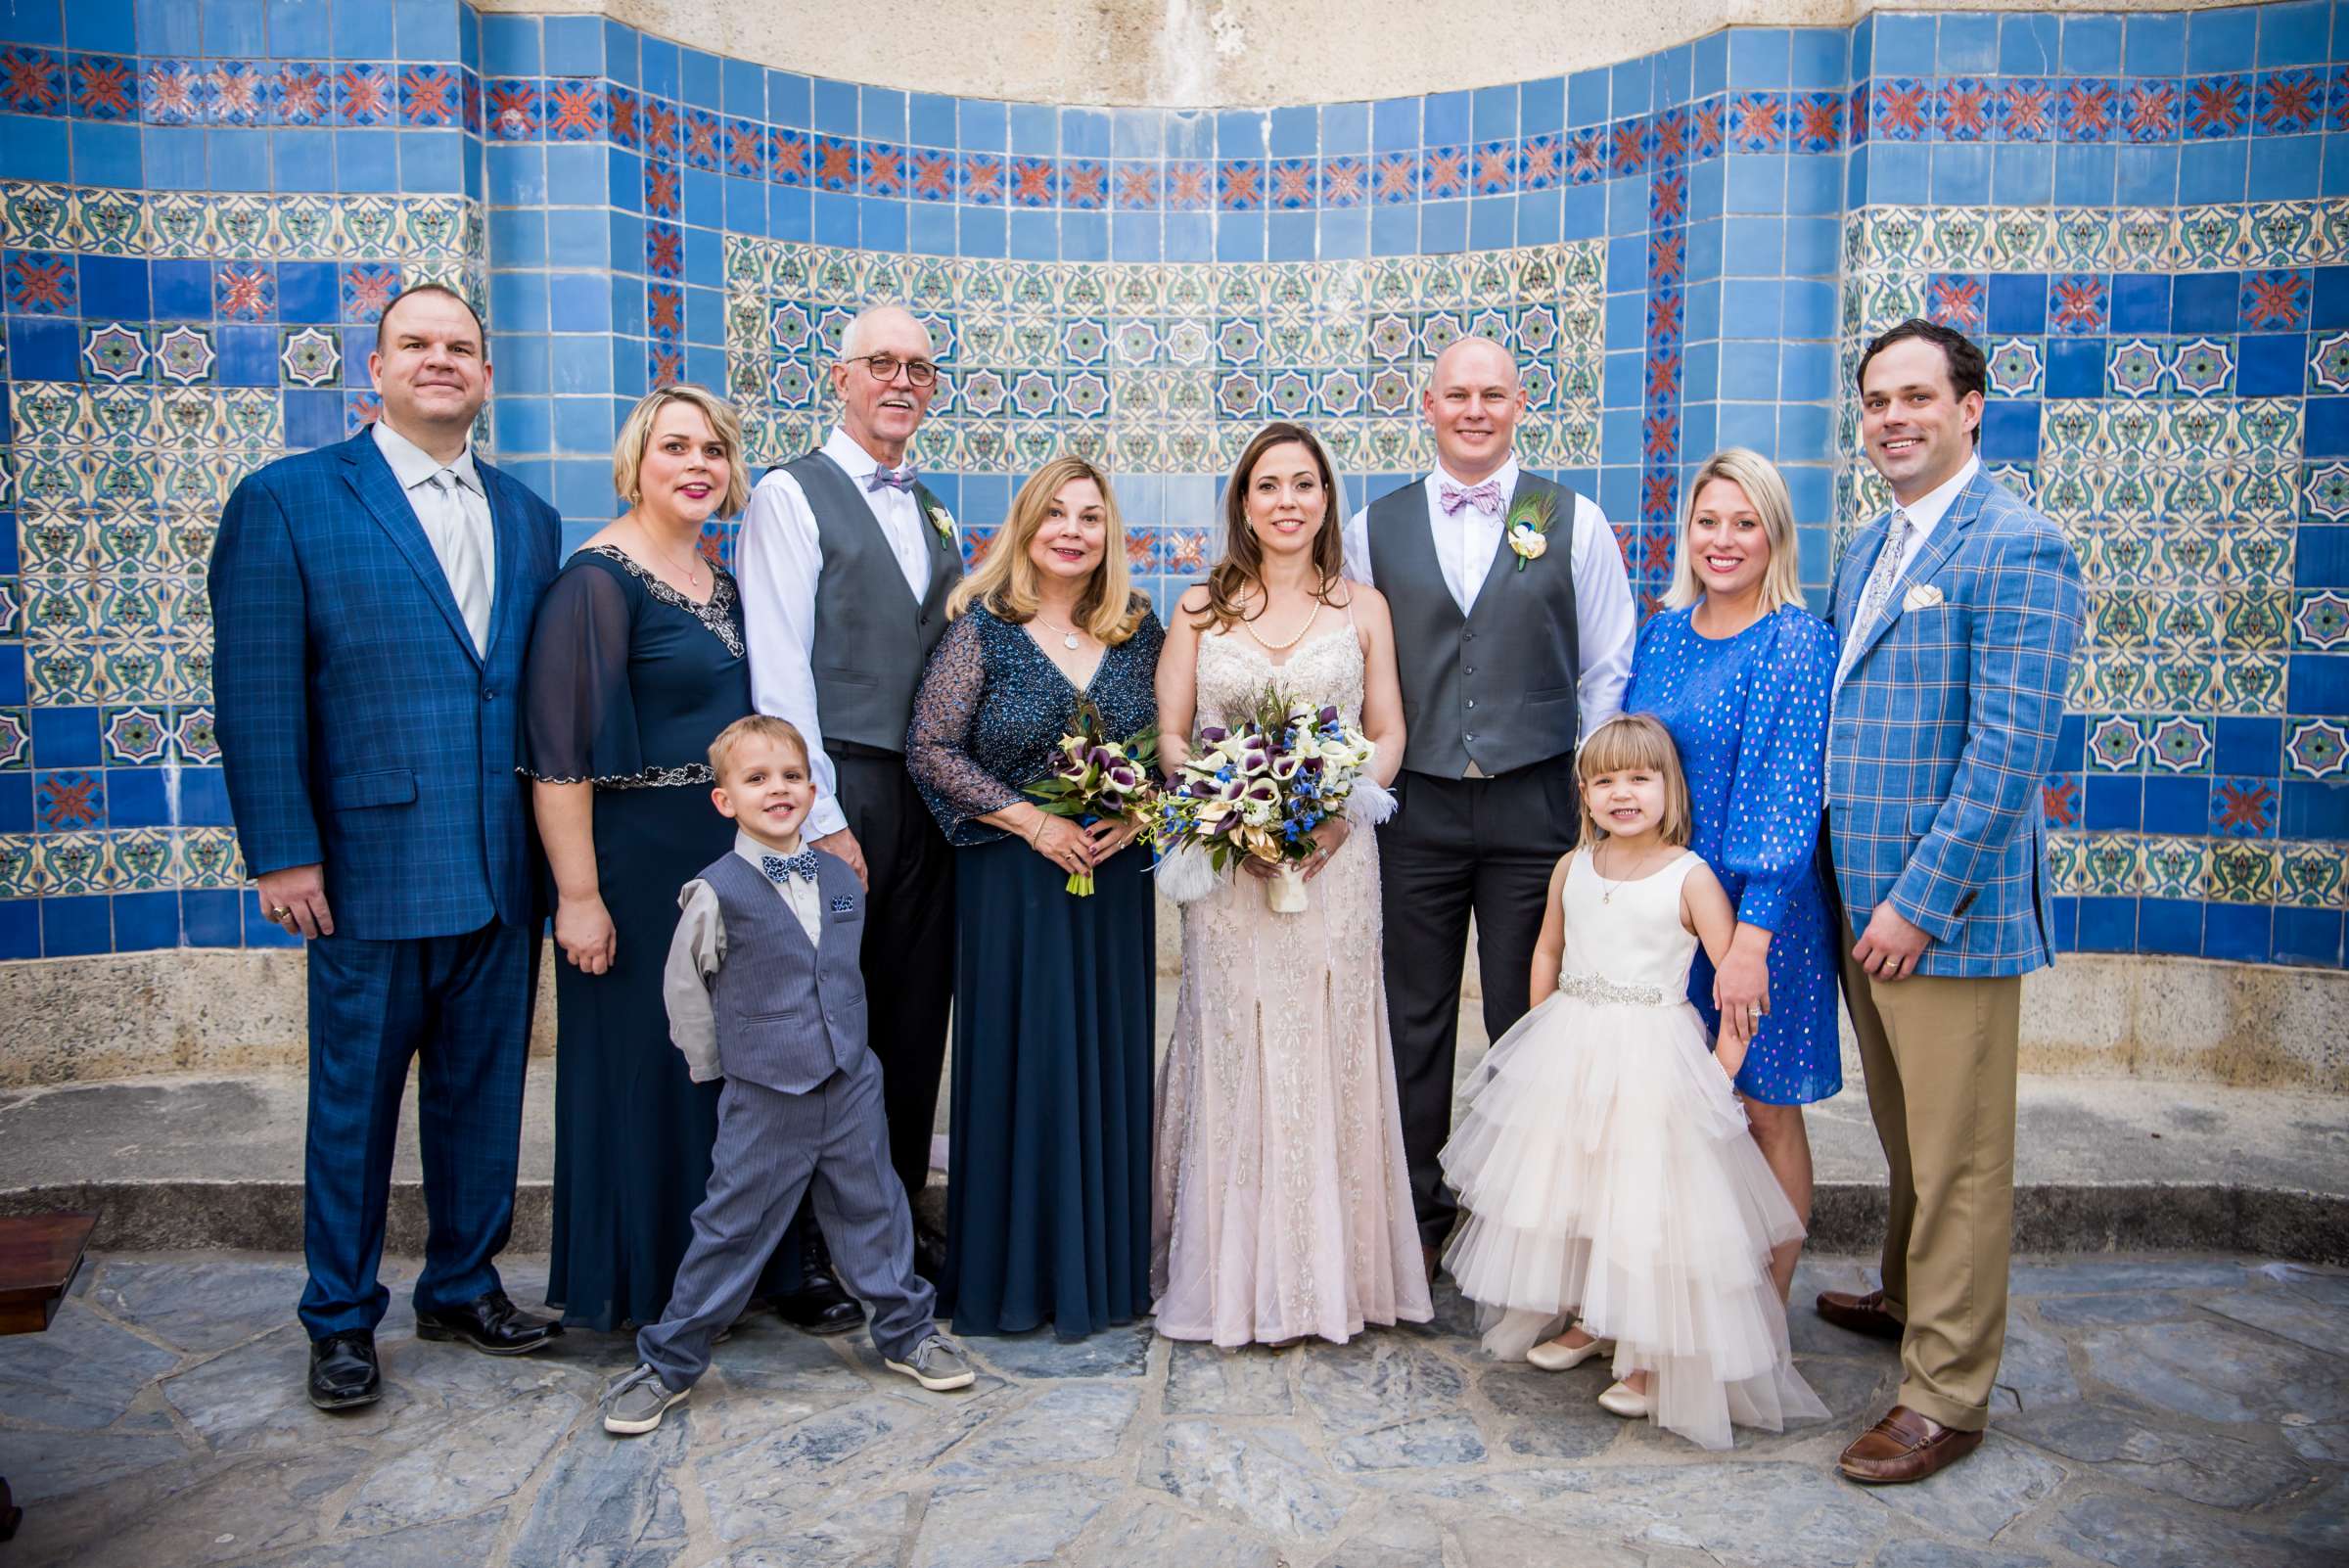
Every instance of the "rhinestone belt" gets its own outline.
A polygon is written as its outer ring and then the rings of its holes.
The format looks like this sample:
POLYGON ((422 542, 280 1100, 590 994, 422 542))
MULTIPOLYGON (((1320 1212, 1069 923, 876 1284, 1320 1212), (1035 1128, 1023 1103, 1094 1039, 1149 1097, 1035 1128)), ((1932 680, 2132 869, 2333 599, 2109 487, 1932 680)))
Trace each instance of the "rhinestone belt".
POLYGON ((1595 976, 1577 973, 1562 973, 1557 987, 1561 992, 1589 1002, 1607 1004, 1631 1004, 1660 1007, 1677 1005, 1685 1000, 1684 995, 1671 996, 1660 987, 1621 985, 1595 976))

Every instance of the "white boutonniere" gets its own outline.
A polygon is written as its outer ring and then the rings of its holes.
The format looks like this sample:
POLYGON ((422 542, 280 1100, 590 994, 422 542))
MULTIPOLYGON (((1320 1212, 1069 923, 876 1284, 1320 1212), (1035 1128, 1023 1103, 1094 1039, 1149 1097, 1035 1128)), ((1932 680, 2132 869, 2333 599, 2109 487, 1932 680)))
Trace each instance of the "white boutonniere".
POLYGON ((955 541, 955 524, 951 515, 944 505, 932 505, 929 509, 929 519, 943 540, 950 545, 955 541))
POLYGON ((1554 520, 1554 505, 1546 498, 1528 497, 1512 508, 1505 525, 1505 541, 1518 558, 1514 568, 1522 573, 1529 561, 1540 559, 1545 552, 1548 544, 1547 533, 1554 520))

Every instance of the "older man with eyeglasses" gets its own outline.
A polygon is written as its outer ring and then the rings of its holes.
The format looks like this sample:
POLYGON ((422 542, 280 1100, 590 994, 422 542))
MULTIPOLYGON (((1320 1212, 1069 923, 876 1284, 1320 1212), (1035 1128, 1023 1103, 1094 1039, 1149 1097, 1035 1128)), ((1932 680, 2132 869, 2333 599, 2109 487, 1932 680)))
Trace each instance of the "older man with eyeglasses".
MULTIPOLYGON (((863 954, 869 1045, 881 1063, 892 1164, 911 1199, 924 1186, 944 1052, 954 961, 952 853, 906 773, 904 750, 911 706, 926 659, 946 626, 945 601, 964 565, 953 517, 916 478, 906 450, 938 390, 939 374, 928 330, 903 307, 877 304, 850 322, 831 374, 840 419, 821 448, 767 471, 756 485, 742 524, 738 563, 755 707, 796 724, 806 738, 818 794, 808 819, 812 842, 855 868, 868 890, 863 954)), ((807 1286, 778 1304, 786 1319, 819 1334, 846 1331, 861 1321, 861 1311, 835 1283, 813 1225, 801 1223, 807 1286)), ((932 1279, 942 1259, 935 1239, 917 1236, 916 1265, 932 1279)))

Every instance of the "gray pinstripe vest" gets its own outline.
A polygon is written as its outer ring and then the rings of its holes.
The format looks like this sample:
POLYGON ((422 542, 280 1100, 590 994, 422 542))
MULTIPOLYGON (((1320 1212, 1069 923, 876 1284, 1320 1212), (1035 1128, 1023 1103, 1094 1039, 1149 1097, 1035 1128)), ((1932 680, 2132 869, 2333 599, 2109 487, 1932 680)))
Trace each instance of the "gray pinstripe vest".
POLYGON ((931 570, 919 602, 912 597, 887 537, 857 484, 835 462, 818 449, 781 467, 799 483, 815 520, 822 556, 811 655, 818 722, 825 741, 843 740, 902 754, 913 701, 927 658, 945 629, 944 600, 963 572, 961 556, 931 523, 938 498, 917 482, 914 493, 931 570))
POLYGON ((715 895, 723 918, 727 951, 711 989, 722 1074, 783 1092, 809 1092, 838 1071, 853 1067, 866 1050, 866 1001, 858 964, 865 903, 854 874, 843 860, 818 852, 821 945, 811 946, 800 922, 761 873, 731 852, 699 873, 715 895))
POLYGON ((1403 486, 1369 505, 1365 521, 1373 580, 1393 611, 1406 736, 1404 768, 1448 779, 1465 777, 1471 761, 1492 776, 1571 753, 1578 739, 1579 628, 1572 563, 1575 517, 1583 501, 1575 492, 1521 471, 1511 505, 1544 494, 1556 497, 1547 552, 1521 571, 1504 537, 1465 617, 1445 582, 1430 533, 1424 482, 1403 486))

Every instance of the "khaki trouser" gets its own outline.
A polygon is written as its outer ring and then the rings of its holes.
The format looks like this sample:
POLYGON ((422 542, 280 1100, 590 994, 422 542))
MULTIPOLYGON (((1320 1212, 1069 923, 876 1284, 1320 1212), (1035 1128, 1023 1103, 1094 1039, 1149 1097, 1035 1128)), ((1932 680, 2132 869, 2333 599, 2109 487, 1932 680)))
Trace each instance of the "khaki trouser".
POLYGON ((2011 1239, 2020 977, 1965 978, 1912 977, 1885 984, 1864 973, 1846 950, 1842 960, 1846 1000, 1857 1033, 1870 1109, 1889 1169, 1890 1205, 1881 1268, 1887 1308, 1905 1323, 1899 1403, 1949 1428, 1982 1430, 2005 1333, 2011 1239))

